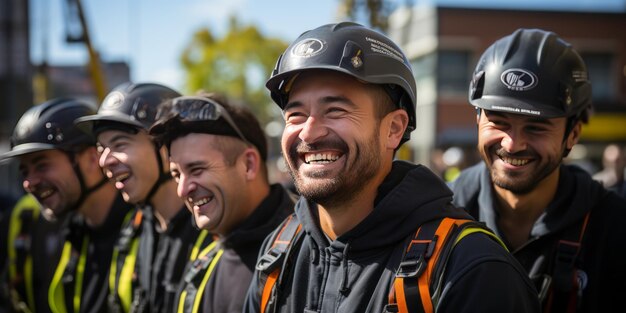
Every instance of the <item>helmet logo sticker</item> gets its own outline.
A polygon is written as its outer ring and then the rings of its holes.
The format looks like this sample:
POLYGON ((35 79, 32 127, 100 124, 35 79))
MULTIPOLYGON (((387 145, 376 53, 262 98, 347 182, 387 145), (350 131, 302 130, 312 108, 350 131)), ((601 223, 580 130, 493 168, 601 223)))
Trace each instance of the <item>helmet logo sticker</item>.
POLYGON ((109 94, 104 101, 102 105, 103 108, 110 109, 115 109, 119 107, 123 104, 124 100, 124 95, 120 92, 118 91, 114 91, 109 94))
POLYGON ((313 38, 309 38, 301 41, 295 45, 291 52, 293 56, 307 58, 320 54, 324 50, 326 46, 321 40, 313 38))
POLYGON ((529 71, 523 69, 513 68, 514 69, 509 69, 503 72, 501 76, 501 81, 508 89, 516 91, 525 91, 529 90, 533 88, 537 85, 538 81, 537 76, 533 73, 529 71))

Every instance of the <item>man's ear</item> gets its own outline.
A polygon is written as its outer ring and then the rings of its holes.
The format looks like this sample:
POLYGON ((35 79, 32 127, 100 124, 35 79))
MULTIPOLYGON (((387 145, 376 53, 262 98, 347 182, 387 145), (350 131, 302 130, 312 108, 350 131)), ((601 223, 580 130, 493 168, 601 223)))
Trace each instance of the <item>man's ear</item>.
POLYGON ((574 126, 570 132, 567 139, 566 146, 567 149, 572 149, 575 144, 579 141, 581 133, 582 127, 582 122, 578 121, 574 126))
POLYGON ((91 186, 99 181, 103 178, 103 173, 102 169, 99 164, 99 158, 100 156, 95 146, 90 146, 75 154, 75 161, 85 180, 86 186, 91 186))
POLYGON ((389 128, 387 136, 386 148, 394 150, 399 146, 402 139, 405 131, 408 126, 409 119, 406 110, 399 109, 389 113, 385 118, 389 123, 389 128))
POLYGON ((160 155, 162 164, 163 164, 162 167, 166 173, 169 172, 170 164, 170 158, 169 151, 165 145, 162 145, 158 150, 158 151, 160 155))
POLYGON ((77 153, 76 154, 76 160, 83 171, 101 171, 99 164, 99 154, 96 147, 92 147, 90 146, 77 153))
POLYGON ((256 149, 252 148, 246 148, 242 155, 244 162, 246 173, 246 179, 252 180, 259 175, 261 163, 261 159, 259 154, 256 149))

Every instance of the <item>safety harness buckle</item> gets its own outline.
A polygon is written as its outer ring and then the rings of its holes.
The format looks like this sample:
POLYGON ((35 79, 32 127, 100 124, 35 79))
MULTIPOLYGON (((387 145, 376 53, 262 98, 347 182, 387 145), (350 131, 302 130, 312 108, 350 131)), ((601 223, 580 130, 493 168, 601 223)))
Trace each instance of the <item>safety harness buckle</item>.
POLYGON ((424 255, 419 255, 417 259, 406 260, 400 263, 400 265, 397 270, 396 276, 404 278, 411 277, 419 277, 425 269, 426 265, 424 255))
POLYGON ((436 246, 437 236, 434 236, 432 240, 420 241, 415 241, 410 244, 408 251, 405 257, 398 267, 396 275, 403 278, 412 277, 419 277, 425 269, 427 264, 426 260, 432 256, 435 246, 436 246))
POLYGON ((270 272, 274 269, 279 265, 282 264, 282 261, 286 253, 276 248, 272 248, 265 253, 258 261, 256 267, 257 270, 262 272, 266 272, 266 273, 270 272))
POLYGON ((194 260, 191 264, 190 268, 187 271, 183 280, 187 283, 191 283, 198 274, 199 273, 207 268, 210 262, 210 259, 206 258, 201 258, 194 260))

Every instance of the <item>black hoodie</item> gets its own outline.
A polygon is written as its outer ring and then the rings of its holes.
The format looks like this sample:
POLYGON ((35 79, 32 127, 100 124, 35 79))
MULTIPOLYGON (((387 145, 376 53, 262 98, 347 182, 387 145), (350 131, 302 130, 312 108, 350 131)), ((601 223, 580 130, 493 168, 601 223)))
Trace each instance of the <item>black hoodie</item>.
MULTIPOLYGON (((626 292, 626 253, 626 229, 620 223, 626 219, 626 201, 618 197, 615 193, 606 191, 600 184, 592 180, 588 174, 578 167, 562 165, 560 169, 559 183, 555 197, 534 224, 528 241, 513 253, 527 271, 534 277, 540 274, 552 275, 551 263, 556 243, 580 232, 584 218, 590 212, 587 227, 583 239, 581 253, 576 265, 581 272, 576 275, 583 281, 584 287, 579 312, 613 312, 624 310, 621 298, 626 292), (545 262, 537 261, 542 255, 545 262)), ((483 162, 462 172, 452 185, 455 205, 466 207, 467 211, 500 235, 496 222, 497 216, 494 194, 489 172, 483 162)), ((552 307, 552 312, 564 312, 564 307, 552 307)))
MULTIPOLYGON (((289 269, 285 286, 278 301, 279 312, 382 312, 388 300, 389 292, 407 240, 423 223, 445 217, 470 218, 465 212, 450 205, 452 194, 442 181, 423 166, 396 161, 391 172, 379 188, 374 210, 356 226, 330 243, 320 228, 315 204, 302 199, 296 204, 297 219, 302 223, 305 235, 302 244, 294 254, 295 260, 289 269)), ((538 312, 536 292, 520 266, 503 248, 483 234, 475 234, 462 240, 453 250, 443 282, 444 289, 437 312, 538 312)), ((244 312, 259 312, 260 293, 256 274, 244 308, 244 312)))

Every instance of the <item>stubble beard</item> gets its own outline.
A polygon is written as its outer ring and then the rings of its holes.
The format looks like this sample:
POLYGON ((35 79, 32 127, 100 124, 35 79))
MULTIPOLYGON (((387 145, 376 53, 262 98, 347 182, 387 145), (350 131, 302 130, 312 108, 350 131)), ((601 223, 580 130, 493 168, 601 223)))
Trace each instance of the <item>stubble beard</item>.
MULTIPOLYGON (((289 154, 289 160, 285 159, 286 165, 293 180, 298 193, 308 200, 329 208, 341 206, 352 201, 356 197, 358 197, 363 189, 376 175, 381 165, 381 157, 376 150, 378 146, 378 132, 377 129, 372 138, 363 145, 357 146, 354 152, 354 162, 351 164, 346 164, 335 177, 329 177, 328 170, 319 170, 307 173, 306 177, 302 177, 296 168, 291 167, 299 158, 296 148, 291 148, 289 154)), ((347 154, 343 154, 347 161, 347 154)))
MULTIPOLYGON (((483 159, 486 164, 489 171, 491 179, 494 185, 518 195, 526 195, 533 191, 539 184, 543 180, 556 170, 561 165, 561 159, 549 157, 546 160, 545 164, 539 164, 538 167, 522 173, 509 173, 494 168, 489 162, 493 162, 493 160, 489 161, 489 158, 483 153, 483 159)), ((535 160, 542 160, 536 156, 538 155, 533 152, 535 156, 535 160)))

